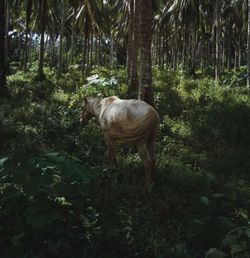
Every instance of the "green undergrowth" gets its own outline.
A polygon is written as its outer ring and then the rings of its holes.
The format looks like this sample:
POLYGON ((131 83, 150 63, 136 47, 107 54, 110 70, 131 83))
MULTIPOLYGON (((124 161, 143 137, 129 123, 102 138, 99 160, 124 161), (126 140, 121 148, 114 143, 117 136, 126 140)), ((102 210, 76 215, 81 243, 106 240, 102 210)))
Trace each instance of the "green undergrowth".
POLYGON ((250 161, 250 102, 249 93, 245 86, 245 67, 236 73, 225 73, 219 82, 203 76, 193 78, 180 71, 154 69, 155 103, 160 115, 161 121, 156 143, 157 165, 157 181, 150 194, 144 191, 144 175, 141 162, 135 150, 127 148, 118 152, 119 165, 115 167, 105 167, 105 145, 100 128, 93 119, 86 128, 81 128, 79 124, 79 113, 83 96, 105 97, 111 95, 126 97, 127 86, 124 68, 116 69, 96 68, 87 78, 75 67, 71 67, 68 73, 58 80, 51 70, 45 71, 47 79, 42 82, 35 81, 33 72, 27 74, 17 73, 8 77, 8 82, 12 95, 11 100, 1 100, 0 111, 0 195, 0 235, 1 257, 61 257, 106 258, 129 257, 154 258, 169 257, 173 258, 230 257, 242 258, 249 256, 250 244, 249 214, 250 200, 249 173, 250 161))

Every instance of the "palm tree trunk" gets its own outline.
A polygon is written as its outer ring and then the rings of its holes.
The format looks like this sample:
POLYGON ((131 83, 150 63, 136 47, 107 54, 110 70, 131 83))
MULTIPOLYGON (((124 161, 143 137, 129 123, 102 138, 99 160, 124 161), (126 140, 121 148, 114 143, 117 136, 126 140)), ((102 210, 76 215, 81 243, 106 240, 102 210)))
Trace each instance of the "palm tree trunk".
POLYGON ((8 53, 9 55, 9 39, 8 35, 9 31, 10 17, 10 4, 9 2, 11 1, 5 1, 6 9, 6 22, 5 29, 6 33, 5 44, 5 67, 7 74, 9 70, 8 53))
POLYGON ((247 86, 249 89, 250 87, 250 0, 248 0, 248 28, 247 43, 247 55, 248 71, 247 86))
POLYGON ((98 43, 99 41, 98 48, 98 66, 101 66, 102 64, 102 54, 101 56, 102 52, 102 38, 100 35, 99 38, 98 43))
POLYGON ((27 72, 28 56, 29 58, 28 52, 29 54, 29 43, 30 25, 30 19, 32 11, 32 0, 27 0, 26 3, 26 20, 25 37, 24 55, 23 62, 23 68, 25 73, 27 72))
POLYGON ((75 22, 77 13, 75 9, 74 8, 73 15, 73 20, 71 30, 71 44, 70 59, 70 65, 73 65, 74 59, 75 38, 75 22))
POLYGON ((220 25, 219 16, 220 0, 216 0, 215 5, 215 80, 217 81, 219 80, 220 72, 220 25))
POLYGON ((98 38, 97 33, 99 32, 96 32, 94 37, 95 41, 95 45, 94 58, 94 65, 96 68, 98 61, 98 38))
POLYGON ((139 99, 143 100, 150 104, 150 105, 154 106, 153 90, 152 83, 152 65, 151 54, 152 32, 153 13, 152 6, 152 0, 140 0, 139 2, 140 18, 139 22, 140 30, 140 37, 139 41, 140 47, 139 51, 140 55, 140 68, 139 91, 139 99))
POLYGON ((88 64, 87 60, 88 56, 87 50, 88 46, 89 34, 89 18, 87 13, 86 16, 85 21, 84 36, 85 34, 83 49, 82 66, 82 71, 83 73, 87 71, 85 70, 88 70, 88 64))
POLYGON ((132 47, 133 41, 133 29, 134 25, 133 20, 133 16, 134 0, 129 0, 128 18, 128 27, 127 44, 127 50, 126 63, 127 75, 127 79, 129 83, 128 89, 129 88, 130 90, 130 77, 132 58, 132 51, 133 45, 132 47))
POLYGON ((237 43, 235 43, 234 54, 234 70, 236 73, 237 69, 237 43))
POLYGON ((10 95, 6 85, 6 73, 5 46, 5 37, 6 33, 5 28, 5 0, 0 0, 0 97, 6 97, 10 95))
POLYGON ((60 36, 59 50, 58 67, 58 77, 61 77, 62 71, 62 67, 63 51, 63 45, 64 31, 65 15, 65 1, 63 0, 61 1, 62 7, 61 19, 60 36))
POLYGON ((129 73, 129 84, 128 91, 131 92, 137 92, 138 90, 138 83, 139 85, 138 76, 138 1, 132 1, 133 3, 132 7, 131 5, 133 15, 132 18, 132 22, 133 26, 129 29, 132 29, 133 30, 128 32, 131 34, 132 34, 131 50, 131 61, 129 73))
POLYGON ((93 38, 93 28, 91 28, 90 44, 90 70, 92 70, 93 66, 93 41, 94 43, 93 38))
POLYGON ((43 67, 44 59, 44 49, 45 51, 44 35, 45 34, 44 29, 41 33, 40 45, 39 56, 39 63, 38 74, 38 78, 41 79, 44 77, 43 67))
POLYGON ((40 44, 39 57, 38 74, 37 79, 39 80, 43 80, 45 77, 43 69, 44 64, 44 60, 45 44, 45 32, 46 14, 47 0, 42 0, 41 3, 42 6, 41 7, 42 15, 41 13, 42 18, 41 23, 41 35, 40 44))
POLYGON ((110 68, 112 69, 113 68, 113 64, 114 50, 114 38, 113 40, 112 36, 110 36, 110 68))
POLYGON ((240 70, 241 64, 241 36, 239 35, 238 50, 238 70, 240 70))

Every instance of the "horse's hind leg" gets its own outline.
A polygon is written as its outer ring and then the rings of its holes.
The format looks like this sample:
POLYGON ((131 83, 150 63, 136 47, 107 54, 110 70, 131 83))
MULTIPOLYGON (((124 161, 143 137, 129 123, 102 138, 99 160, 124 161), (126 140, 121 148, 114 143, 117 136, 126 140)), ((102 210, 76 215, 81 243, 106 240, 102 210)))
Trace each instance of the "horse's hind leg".
POLYGON ((115 149, 111 146, 108 145, 107 153, 107 157, 108 165, 117 165, 116 155, 115 154, 115 149))
POLYGON ((141 158, 143 162, 145 174, 145 181, 146 187, 149 191, 152 185, 153 180, 152 175, 152 161, 147 147, 147 143, 146 142, 142 142, 137 144, 137 149, 141 158))
POLYGON ((151 162, 150 164, 151 168, 150 167, 151 171, 151 174, 152 182, 156 181, 155 180, 155 169, 156 163, 155 146, 155 142, 156 132, 152 132, 152 133, 149 137, 147 141, 147 147, 149 154, 151 162))

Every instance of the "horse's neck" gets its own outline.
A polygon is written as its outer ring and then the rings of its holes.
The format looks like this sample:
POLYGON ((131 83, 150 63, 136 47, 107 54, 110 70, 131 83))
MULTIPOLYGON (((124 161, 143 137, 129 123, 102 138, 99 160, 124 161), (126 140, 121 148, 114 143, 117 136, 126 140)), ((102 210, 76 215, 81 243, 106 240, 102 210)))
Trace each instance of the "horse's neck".
POLYGON ((98 118, 101 112, 101 107, 100 100, 98 99, 93 99, 90 104, 91 104, 92 111, 95 117, 98 118))

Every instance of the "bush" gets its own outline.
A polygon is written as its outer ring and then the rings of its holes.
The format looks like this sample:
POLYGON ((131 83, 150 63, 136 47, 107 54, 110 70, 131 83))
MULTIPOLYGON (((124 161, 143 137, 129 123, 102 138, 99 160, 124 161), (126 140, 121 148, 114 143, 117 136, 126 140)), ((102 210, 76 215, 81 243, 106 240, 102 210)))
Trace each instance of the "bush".
POLYGON ((2 252, 2 257, 32 257, 36 256, 63 257, 69 257, 73 251, 76 256, 86 257, 87 249, 83 248, 84 246, 88 247, 97 230, 98 220, 97 214, 86 202, 86 194, 89 190, 88 186, 95 174, 93 170, 83 165, 76 158, 61 155, 58 153, 47 153, 41 156, 19 162, 7 157, 0 158, 0 168, 1 178, 0 182, 1 190, 1 203, 0 218, 1 224, 6 226, 0 228, 2 252), (80 200, 87 205, 76 206, 76 200, 80 200))

